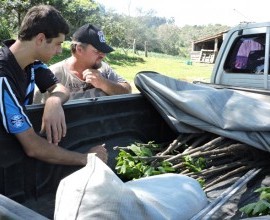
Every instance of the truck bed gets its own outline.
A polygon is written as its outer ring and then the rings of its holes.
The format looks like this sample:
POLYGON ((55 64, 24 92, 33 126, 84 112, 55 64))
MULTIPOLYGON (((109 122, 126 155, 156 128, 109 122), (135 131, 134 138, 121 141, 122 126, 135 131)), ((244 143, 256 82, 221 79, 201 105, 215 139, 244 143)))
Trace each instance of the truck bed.
MULTIPOLYGON (((139 94, 133 94, 127 95, 71 101, 64 105, 68 130, 67 136, 61 141, 60 146, 73 151, 86 152, 90 147, 98 144, 105 143, 109 153, 109 160, 108 165, 114 170, 116 162, 115 158, 119 152, 112 149, 117 146, 125 147, 131 143, 137 142, 146 143, 150 141, 154 141, 169 146, 180 134, 169 126, 161 115, 146 98, 139 94)), ((60 180, 64 177, 80 168, 79 166, 63 166, 44 163, 27 157, 16 140, 1 130, 0 135, 1 148, 0 155, 0 169, 1 173, 0 190, 1 195, 0 200, 0 215, 7 217, 18 217, 18 219, 53 219, 55 198, 55 193, 60 180)), ((255 189, 263 185, 270 185, 269 169, 265 166, 259 173, 224 202, 212 215, 210 219, 239 219, 243 217, 239 209, 245 204, 258 200, 258 194, 254 193, 255 189)), ((214 202, 222 196, 227 195, 226 191, 241 179, 249 170, 244 171, 233 175, 205 190, 210 202, 214 202)), ((208 143, 220 136, 207 132, 196 134, 181 134, 181 140, 188 139, 187 145, 194 145, 201 138, 200 146, 208 143)), ((37 132, 40 128, 43 105, 33 105, 26 108, 37 132)), ((249 149, 260 161, 268 161, 269 153, 252 147, 249 149)), ((236 141, 225 138, 225 143, 231 143, 236 141)), ((213 176, 210 182, 218 176, 213 176)), ((243 151, 240 155, 245 155, 243 151)))
MULTIPOLYGON (((146 143, 153 140, 157 143, 164 143, 172 141, 177 135, 164 121, 159 114, 145 98, 139 94, 132 94, 130 95, 124 95, 72 101, 64 105, 67 125, 68 129, 67 136, 63 139, 59 145, 72 151, 85 152, 92 146, 99 144, 105 143, 109 153, 109 160, 108 165, 114 170, 117 152, 113 150, 113 146, 126 146, 131 143, 138 142, 146 143)), ((4 130, 0 130, 0 141, 1 145, 0 158, 0 194, 15 201, 48 218, 52 219, 53 215, 55 194, 59 181, 65 176, 81 167, 62 166, 44 163, 28 157, 24 154, 20 145, 11 135, 7 135, 4 130)), ((26 107, 35 130, 38 132, 41 125, 41 118, 43 110, 43 105, 34 105, 26 107)))

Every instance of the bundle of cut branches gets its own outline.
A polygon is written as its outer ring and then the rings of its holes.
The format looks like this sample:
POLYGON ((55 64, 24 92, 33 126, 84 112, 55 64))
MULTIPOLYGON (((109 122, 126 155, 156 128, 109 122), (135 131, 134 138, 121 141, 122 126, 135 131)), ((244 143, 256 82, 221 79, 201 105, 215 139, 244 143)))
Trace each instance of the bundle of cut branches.
MULTIPOLYGON (((176 173, 181 173, 201 181, 203 180, 203 187, 206 189, 228 178, 239 176, 254 168, 269 167, 270 163, 268 153, 237 141, 210 133, 202 133, 198 134, 181 134, 171 143, 155 152, 155 154, 151 156, 138 156, 135 158, 146 161, 151 164, 152 167, 158 167, 163 162, 170 162, 176 173)), ((126 149, 124 148, 116 147, 115 149, 126 149)))
POLYGON ((163 151, 157 154, 162 156, 169 155, 171 157, 166 157, 165 161, 171 162, 173 168, 175 168, 179 173, 187 175, 196 179, 204 179, 205 182, 204 187, 205 189, 212 186, 233 176, 240 176, 253 168, 266 167, 270 165, 268 153, 231 139, 207 133, 200 136, 193 135, 195 134, 185 135, 181 134, 163 151), (201 170, 194 172, 186 162, 186 157, 190 158, 193 162, 198 160, 200 157, 205 162, 204 166, 201 170))

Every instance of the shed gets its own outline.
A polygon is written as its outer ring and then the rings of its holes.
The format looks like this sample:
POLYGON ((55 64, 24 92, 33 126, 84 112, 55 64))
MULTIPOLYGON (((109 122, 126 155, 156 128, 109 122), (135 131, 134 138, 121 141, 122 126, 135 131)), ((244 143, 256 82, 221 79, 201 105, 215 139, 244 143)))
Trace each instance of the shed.
POLYGON ((226 33, 230 30, 226 30, 226 31, 221 32, 211 36, 206 37, 202 39, 198 40, 192 42, 192 50, 190 54, 191 60, 195 62, 214 63, 218 52, 220 48, 226 33))

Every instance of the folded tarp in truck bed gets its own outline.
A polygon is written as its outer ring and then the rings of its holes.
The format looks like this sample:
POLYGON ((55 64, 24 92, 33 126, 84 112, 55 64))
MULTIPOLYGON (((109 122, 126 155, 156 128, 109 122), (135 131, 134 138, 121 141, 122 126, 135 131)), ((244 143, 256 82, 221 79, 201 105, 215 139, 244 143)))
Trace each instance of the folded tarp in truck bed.
POLYGON ((140 91, 151 101, 171 127, 181 133, 192 133, 206 131, 236 140, 266 151, 270 151, 270 122, 269 118, 270 112, 270 96, 248 92, 226 89, 217 89, 204 85, 199 85, 175 79, 153 72, 139 72, 135 78, 135 84, 140 91))
MULTIPOLYGON (((270 182, 268 158, 270 147, 270 123, 269 119, 270 111, 270 96, 237 90, 222 88, 217 89, 206 85, 199 85, 175 79, 153 72, 139 72, 135 78, 135 85, 141 92, 153 105, 159 112, 171 128, 181 135, 185 134, 189 135, 193 133, 202 137, 212 133, 230 140, 243 143, 247 146, 245 150, 250 151, 256 160, 252 161, 254 168, 245 173, 236 173, 237 168, 231 172, 224 172, 224 178, 218 183, 213 185, 205 190, 210 203, 202 212, 192 218, 192 220, 205 219, 228 219, 237 220, 246 216, 238 210, 242 207, 247 204, 258 201, 259 197, 258 193, 254 193, 255 189, 264 186, 270 186, 270 182), (265 167, 260 165, 261 162, 266 163, 265 167)), ((229 155, 229 163, 221 164, 224 168, 234 163, 241 163, 237 158, 234 162, 229 155)), ((210 173, 222 166, 214 166, 202 171, 210 173)), ((247 159, 244 151, 234 152, 245 160, 247 159)), ((220 180, 220 175, 216 174, 212 177, 220 180)), ((243 167, 249 169, 250 163, 243 167)), ((264 216, 263 219, 269 219, 269 216, 264 216)))

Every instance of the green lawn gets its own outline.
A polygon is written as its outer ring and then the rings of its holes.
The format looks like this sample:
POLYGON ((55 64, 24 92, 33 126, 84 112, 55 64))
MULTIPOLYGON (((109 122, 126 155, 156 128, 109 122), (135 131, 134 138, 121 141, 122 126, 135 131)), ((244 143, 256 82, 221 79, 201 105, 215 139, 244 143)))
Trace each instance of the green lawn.
MULTIPOLYGON (((129 62, 127 63, 123 62, 119 64, 119 62, 115 63, 112 60, 116 58, 109 58, 108 61, 116 72, 118 73, 130 82, 132 86, 134 93, 138 91, 134 85, 134 78, 137 73, 141 71, 154 71, 167 76, 174 78, 191 82, 195 80, 203 81, 208 82, 210 81, 210 77, 213 69, 213 64, 197 63, 192 62, 192 65, 187 65, 187 60, 181 59, 176 57, 168 56, 158 57, 150 54, 148 57, 144 57, 143 55, 139 56, 140 59, 134 62, 129 62)), ((134 58, 138 58, 138 56, 133 56, 134 58)))
MULTIPOLYGON (((133 93, 139 92, 134 85, 134 78, 137 73, 141 71, 154 71, 167 76, 174 78, 191 82, 195 80, 209 82, 213 67, 213 64, 197 63, 192 62, 192 65, 187 65, 187 59, 176 57, 158 54, 152 53, 148 53, 148 57, 145 57, 143 53, 138 54, 134 54, 130 52, 126 55, 121 49, 117 49, 117 50, 109 54, 106 58, 106 60, 116 72, 127 80, 131 83, 133 89, 133 93)), ((67 57, 70 55, 69 47, 67 41, 63 46, 63 53, 57 56, 51 60, 50 64, 54 63, 67 57)))

